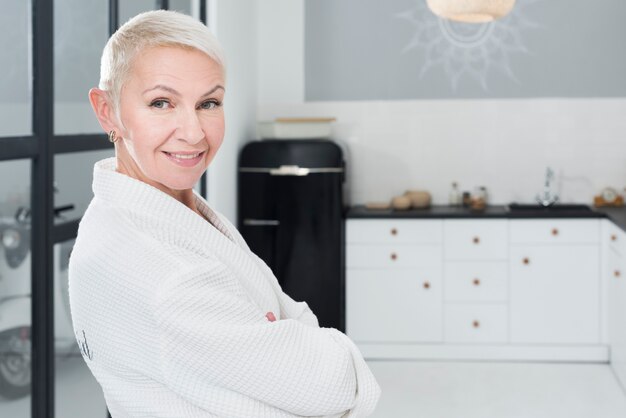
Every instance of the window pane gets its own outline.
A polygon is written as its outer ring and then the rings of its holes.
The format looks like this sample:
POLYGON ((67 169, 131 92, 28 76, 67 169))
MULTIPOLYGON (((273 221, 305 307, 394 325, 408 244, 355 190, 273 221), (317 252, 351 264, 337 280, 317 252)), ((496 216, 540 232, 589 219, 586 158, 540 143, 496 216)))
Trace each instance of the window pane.
POLYGON ((30 12, 31 4, 27 1, 10 1, 2 3, 2 12, 0 12, 0 26, 4 35, 0 37, 0 112, 2 116, 0 126, 0 136, 10 136, 29 135, 32 131, 32 82, 31 59, 31 16, 30 12))
POLYGON ((30 338, 31 322, 31 234, 29 213, 30 203, 31 164, 29 160, 0 162, 0 178, 12 180, 0 182, 0 401, 0 417, 25 418, 31 416, 31 342, 30 338))
POLYGON ((156 4, 156 0, 119 0, 119 21, 120 25, 124 23, 131 18, 140 13, 146 11, 155 9, 156 4))
POLYGON ((54 164, 55 178, 55 182, 54 205, 56 209, 66 208, 55 216, 55 224, 57 224, 80 218, 84 213, 93 196, 92 189, 92 179, 93 167, 96 162, 102 159, 114 156, 114 149, 109 150, 93 151, 56 155, 54 164), (71 204, 74 208, 69 208, 71 204))
POLYGON ((108 38, 108 1, 96 0, 55 0, 54 5, 54 92, 55 98, 54 121, 56 134, 98 133, 102 131, 92 111, 88 98, 89 89, 97 86, 99 81, 100 61, 102 50, 108 38))
POLYGON ((55 416, 61 418, 106 417, 106 406, 102 390, 100 386, 91 373, 82 356, 74 335, 71 318, 68 289, 68 261, 75 240, 71 240, 54 245, 54 318, 55 340, 55 416))

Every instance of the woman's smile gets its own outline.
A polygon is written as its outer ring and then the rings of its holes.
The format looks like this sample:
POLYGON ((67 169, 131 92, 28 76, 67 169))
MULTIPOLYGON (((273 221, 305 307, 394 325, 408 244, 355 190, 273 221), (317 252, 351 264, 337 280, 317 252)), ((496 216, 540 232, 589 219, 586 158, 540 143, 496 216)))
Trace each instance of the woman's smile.
POLYGON ((166 157, 175 164, 182 167, 193 167, 202 161, 204 157, 205 153, 204 151, 200 152, 189 153, 181 152, 169 152, 163 151, 166 157))

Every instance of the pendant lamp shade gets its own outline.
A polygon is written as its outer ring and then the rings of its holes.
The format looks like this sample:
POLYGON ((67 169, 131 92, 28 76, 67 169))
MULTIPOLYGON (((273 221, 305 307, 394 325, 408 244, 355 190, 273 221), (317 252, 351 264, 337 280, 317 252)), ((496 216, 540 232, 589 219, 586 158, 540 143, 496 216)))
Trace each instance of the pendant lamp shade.
POLYGON ((477 23, 482 23, 489 22, 504 16, 510 12, 515 4, 515 0, 427 0, 428 6, 435 15, 448 19, 462 22, 477 23))

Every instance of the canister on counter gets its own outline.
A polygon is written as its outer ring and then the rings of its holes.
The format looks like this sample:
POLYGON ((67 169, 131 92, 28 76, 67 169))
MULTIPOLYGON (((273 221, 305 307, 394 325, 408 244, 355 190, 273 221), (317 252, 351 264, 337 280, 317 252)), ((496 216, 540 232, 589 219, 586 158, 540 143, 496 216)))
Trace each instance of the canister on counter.
POLYGON ((467 208, 470 206, 471 200, 471 195, 469 191, 465 191, 462 195, 462 206, 466 208, 467 208))

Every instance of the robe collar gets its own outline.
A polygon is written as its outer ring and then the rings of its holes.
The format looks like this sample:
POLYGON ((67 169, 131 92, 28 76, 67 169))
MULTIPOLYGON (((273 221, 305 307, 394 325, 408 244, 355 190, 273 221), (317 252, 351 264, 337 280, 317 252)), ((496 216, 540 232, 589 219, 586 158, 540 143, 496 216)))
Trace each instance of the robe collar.
POLYGON ((221 241, 217 239, 214 233, 219 232, 226 238, 236 245, 245 244, 236 233, 229 228, 217 212, 210 208, 205 199, 193 190, 196 205, 200 212, 208 219, 209 223, 188 207, 171 196, 153 186, 116 171, 117 167, 116 157, 112 157, 97 162, 94 167, 93 191, 95 196, 117 206, 125 207, 132 211, 151 218, 159 217, 159 223, 169 224, 182 234, 189 235, 195 235, 199 233, 205 239, 221 241))
POLYGON ((194 190, 194 194, 198 209, 209 219, 210 223, 185 205, 166 193, 148 184, 116 171, 117 162, 115 157, 98 161, 94 167, 93 191, 96 199, 101 199, 112 205, 122 207, 131 211, 135 219, 166 243, 181 246, 199 255, 215 258, 237 273, 240 282, 246 289, 252 300, 259 300, 254 295, 267 294, 268 287, 273 279, 271 271, 252 253, 239 233, 230 223, 209 207, 208 202, 194 190))

